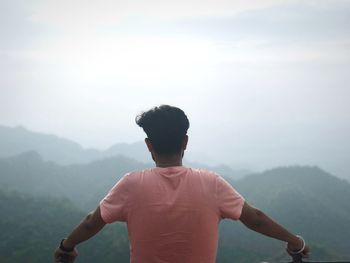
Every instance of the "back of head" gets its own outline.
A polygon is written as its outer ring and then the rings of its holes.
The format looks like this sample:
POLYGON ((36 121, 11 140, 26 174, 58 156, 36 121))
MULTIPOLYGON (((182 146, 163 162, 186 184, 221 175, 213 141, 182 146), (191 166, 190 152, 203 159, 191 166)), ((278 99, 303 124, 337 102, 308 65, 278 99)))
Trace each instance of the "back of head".
POLYGON ((136 122, 139 126, 143 128, 154 149, 157 154, 168 155, 179 153, 181 150, 182 144, 187 133, 189 126, 189 121, 187 117, 183 111, 179 108, 167 105, 161 105, 144 112, 136 117, 136 122))

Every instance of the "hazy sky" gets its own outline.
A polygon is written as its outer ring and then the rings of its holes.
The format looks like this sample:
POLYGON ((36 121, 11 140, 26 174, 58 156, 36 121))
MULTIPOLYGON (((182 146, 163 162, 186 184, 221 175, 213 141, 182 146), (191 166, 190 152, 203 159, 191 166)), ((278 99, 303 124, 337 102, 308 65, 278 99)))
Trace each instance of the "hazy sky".
POLYGON ((344 172, 350 164, 350 96, 350 1, 325 0, 253 0, 249 1, 217 0, 138 1, 64 0, 59 1, 39 0, 0 0, 0 124, 12 126, 22 125, 32 130, 51 133, 77 141, 86 147, 106 148, 114 143, 139 141, 145 137, 133 120, 138 112, 158 104, 171 104, 183 108, 190 119, 191 127, 189 131, 191 151, 204 153, 199 159, 230 163, 234 166, 260 169, 283 164, 317 164, 335 172, 344 172))

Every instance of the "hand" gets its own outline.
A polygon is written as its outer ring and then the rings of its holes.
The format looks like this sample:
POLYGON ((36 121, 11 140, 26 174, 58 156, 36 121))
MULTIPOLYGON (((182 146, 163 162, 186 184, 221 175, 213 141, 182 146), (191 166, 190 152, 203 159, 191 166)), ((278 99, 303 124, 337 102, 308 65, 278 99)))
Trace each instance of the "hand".
POLYGON ((294 253, 297 252, 301 250, 304 246, 304 248, 299 254, 303 257, 308 257, 308 255, 310 251, 309 247, 305 244, 303 243, 306 242, 302 239, 296 236, 296 237, 293 241, 289 242, 288 241, 287 250, 288 254, 292 256, 296 254, 294 253))
POLYGON ((70 263, 74 262, 76 258, 78 255, 77 249, 75 249, 71 252, 68 253, 64 251, 59 248, 57 248, 54 253, 54 262, 63 262, 62 259, 64 255, 68 256, 68 262, 70 263))

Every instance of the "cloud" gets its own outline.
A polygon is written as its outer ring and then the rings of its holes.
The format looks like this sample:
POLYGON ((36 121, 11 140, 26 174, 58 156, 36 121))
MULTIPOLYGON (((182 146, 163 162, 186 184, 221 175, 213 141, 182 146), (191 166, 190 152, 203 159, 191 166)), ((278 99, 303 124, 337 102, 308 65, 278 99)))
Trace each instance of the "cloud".
POLYGON ((349 39, 350 31, 347 25, 350 24, 350 2, 335 1, 326 5, 324 0, 319 2, 324 4, 317 5, 312 1, 308 2, 297 3, 287 2, 283 5, 267 6, 263 9, 253 9, 230 16, 218 16, 188 17, 162 23, 153 20, 149 21, 135 21, 126 25, 128 32, 142 34, 161 34, 165 35, 170 34, 184 34, 224 40, 238 40, 242 39, 249 40, 261 40, 270 39, 277 40, 282 44, 292 40, 295 43, 324 40, 330 41, 336 39, 349 39))
POLYGON ((38 4, 32 18, 34 22, 48 24, 66 29, 89 28, 108 25, 119 25, 126 19, 131 18, 135 20, 140 18, 157 19, 176 19, 186 17, 213 16, 230 16, 244 11, 268 7, 281 4, 284 4, 290 0, 249 0, 251 1, 238 0, 234 1, 230 0, 180 0, 176 1, 172 0, 165 0, 161 1, 155 0, 144 1, 144 0, 115 1, 109 0, 100 1, 96 0, 92 1, 75 0, 77 1, 63 0, 59 1, 43 1, 38 4))
MULTIPOLYGON (((275 139, 281 131, 289 130, 291 135, 300 124, 307 123, 308 127, 303 129, 315 132, 324 127, 333 127, 346 135, 349 128, 349 98, 350 34, 350 1, 301 1, 297 0, 279 1, 200 1, 196 0, 178 1, 76 1, 22 0, 0 1, 0 114, 0 123, 13 125, 22 124, 34 129, 52 132, 76 139, 87 145, 108 145, 119 140, 133 141, 140 137, 134 130, 133 116, 138 111, 160 103, 168 103, 184 107, 194 121, 191 131, 198 142, 193 145, 205 145, 207 151, 209 141, 214 144, 213 138, 243 138, 243 142, 231 143, 232 149, 244 149, 248 145, 258 156, 261 152, 251 138, 258 140, 275 139), (209 123, 216 128, 209 132, 202 131, 209 123), (261 127, 265 127, 266 138, 261 137, 261 127), (313 129, 315 123, 320 129, 313 129)), ((220 147, 229 147, 225 142, 221 146, 213 145, 213 152, 220 152, 220 147)))
POLYGON ((46 30, 42 26, 33 24, 31 20, 31 16, 33 12, 33 1, 13 0, 11 1, 0 1, 0 49, 8 49, 13 50, 25 46, 28 48, 36 45, 38 38, 42 37, 42 33, 46 30))

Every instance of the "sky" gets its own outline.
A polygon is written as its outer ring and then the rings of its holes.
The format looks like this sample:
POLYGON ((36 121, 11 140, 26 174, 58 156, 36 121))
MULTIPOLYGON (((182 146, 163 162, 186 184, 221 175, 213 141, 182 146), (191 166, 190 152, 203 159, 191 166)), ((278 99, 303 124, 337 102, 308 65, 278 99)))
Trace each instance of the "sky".
POLYGON ((170 104, 182 108, 189 117, 191 125, 189 132, 190 140, 188 157, 194 160, 213 164, 226 163, 236 168, 265 169, 280 165, 308 164, 318 165, 342 177, 350 174, 350 102, 350 73, 350 1, 330 0, 258 0, 244 1, 224 0, 130 1, 64 0, 59 1, 41 0, 0 0, 0 124, 13 127, 20 125, 35 131, 50 133, 76 141, 85 147, 105 149, 115 143, 140 141, 145 137, 134 121, 135 115, 158 104, 170 104))

